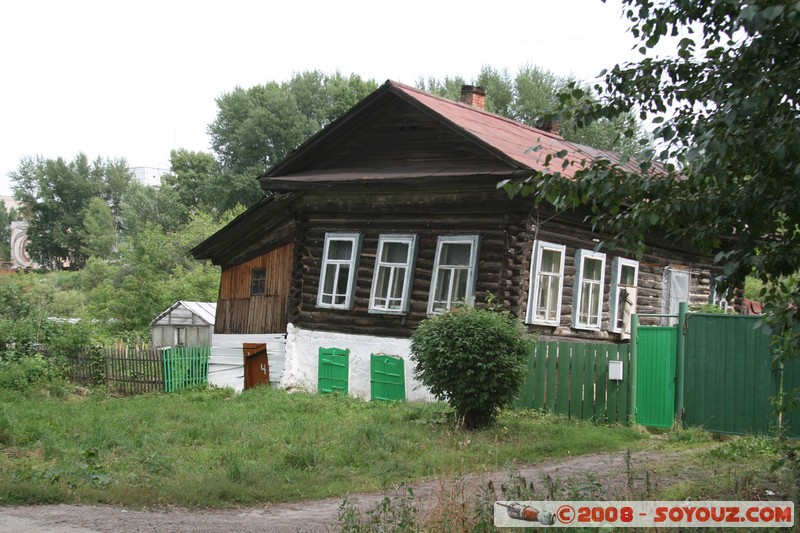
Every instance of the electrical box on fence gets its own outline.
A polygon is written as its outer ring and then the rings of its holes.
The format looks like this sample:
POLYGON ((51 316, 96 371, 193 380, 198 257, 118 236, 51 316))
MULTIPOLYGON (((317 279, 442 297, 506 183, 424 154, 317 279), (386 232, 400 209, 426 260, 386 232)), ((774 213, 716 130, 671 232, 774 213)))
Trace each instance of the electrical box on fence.
POLYGON ((610 380, 619 381, 623 380, 623 361, 617 360, 608 361, 608 379, 610 380))

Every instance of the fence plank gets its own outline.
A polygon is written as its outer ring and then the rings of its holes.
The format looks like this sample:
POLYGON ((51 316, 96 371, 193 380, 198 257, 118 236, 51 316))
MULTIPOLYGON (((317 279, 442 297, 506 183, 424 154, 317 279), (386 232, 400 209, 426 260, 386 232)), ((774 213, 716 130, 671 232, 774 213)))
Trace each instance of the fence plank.
POLYGON ((587 344, 583 343, 575 343, 572 348, 572 352, 569 381, 570 385, 570 405, 569 412, 570 416, 580 419, 583 418, 583 404, 584 400, 583 393, 583 386, 587 344))
POLYGON ((557 369, 558 359, 559 343, 555 342, 547 342, 546 379, 545 395, 546 394, 544 409, 550 412, 556 412, 557 380, 557 369))
POLYGON ((606 421, 610 419, 609 408, 607 397, 608 387, 607 373, 610 345, 605 344, 597 348, 596 352, 595 367, 595 398, 595 416, 597 420, 606 421))
POLYGON ((559 346, 558 353, 557 376, 557 386, 555 410, 556 414, 569 415, 569 378, 572 350, 572 343, 567 343, 559 346))

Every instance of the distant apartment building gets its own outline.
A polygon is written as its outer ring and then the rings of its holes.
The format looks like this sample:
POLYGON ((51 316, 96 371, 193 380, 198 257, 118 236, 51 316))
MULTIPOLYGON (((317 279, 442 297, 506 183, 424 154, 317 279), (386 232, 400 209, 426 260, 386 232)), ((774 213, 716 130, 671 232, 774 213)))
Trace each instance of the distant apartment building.
POLYGON ((169 169, 149 166, 139 166, 137 167, 130 167, 130 170, 138 182, 146 186, 157 187, 161 185, 161 176, 170 172, 169 169))

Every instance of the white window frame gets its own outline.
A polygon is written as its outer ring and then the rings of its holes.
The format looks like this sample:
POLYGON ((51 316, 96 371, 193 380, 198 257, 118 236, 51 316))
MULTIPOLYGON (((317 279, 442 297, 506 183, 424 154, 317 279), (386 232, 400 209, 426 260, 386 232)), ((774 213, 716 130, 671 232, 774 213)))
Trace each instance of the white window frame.
MULTIPOLYGON (((619 297, 621 288, 620 283, 622 267, 630 267, 634 269, 634 283, 633 287, 637 289, 636 293, 638 296, 638 276, 639 262, 634 260, 627 259, 619 257, 615 257, 612 261, 611 294, 609 305, 609 326, 608 331, 616 333, 630 333, 622 331, 625 328, 620 328, 617 324, 619 320, 619 314, 622 310, 618 308, 619 297)), ((634 298, 631 314, 636 313, 636 309, 637 305, 636 298, 634 298)))
MULTIPOLYGON (((662 280, 662 313, 676 315, 679 313, 679 302, 691 302, 692 275, 690 270, 667 266, 664 270, 662 280), (684 278, 686 286, 686 294, 684 299, 673 293, 673 286, 677 285, 675 278, 684 278)), ((677 324, 678 318, 662 318, 662 322, 666 325, 672 325, 677 324)))
MULTIPOLYGON (((417 235, 407 234, 387 234, 380 235, 378 245, 371 289, 369 307, 369 313, 388 314, 406 314, 410 307, 410 295, 413 276, 413 266, 417 248, 417 235), (392 308, 385 304, 381 305, 376 304, 378 284, 381 269, 389 269, 389 289, 400 268, 405 269, 401 299, 399 308, 392 308), (400 243, 408 245, 408 253, 404 263, 392 263, 384 260, 384 245, 390 243, 400 243)), ((388 301, 388 294, 379 299, 388 301)))
MULTIPOLYGON (((358 265, 358 259, 360 250, 361 234, 357 233, 326 233, 321 265, 320 278, 320 282, 318 291, 317 306, 321 308, 338 309, 342 309, 347 310, 352 309, 354 300, 353 296, 358 265), (349 270, 345 300, 343 303, 334 303, 336 294, 326 295, 324 292, 328 267, 331 263, 337 265, 336 276, 338 276, 342 266, 348 266, 349 270), (352 243, 352 255, 350 259, 346 260, 332 260, 328 259, 329 246, 331 241, 348 241, 352 243), (331 296, 331 303, 322 301, 325 296, 331 296)), ((335 279, 333 284, 334 290, 337 284, 335 279)))
POLYGON ((557 326, 560 324, 563 292, 564 272, 564 268, 566 252, 566 247, 562 245, 536 240, 533 247, 532 264, 529 286, 528 308, 526 313, 527 323, 540 325, 557 326), (539 294, 540 274, 542 251, 555 251, 560 253, 560 263, 559 270, 557 274, 558 280, 558 293, 555 310, 556 312, 555 319, 551 320, 544 318, 537 318, 535 310, 539 308, 539 294))
POLYGON ((597 331, 601 329, 602 321, 603 295, 605 279, 605 268, 606 254, 583 249, 578 249, 575 255, 575 272, 573 298, 572 327, 576 329, 589 330, 597 331), (581 312, 580 307, 583 294, 583 271, 584 261, 587 260, 599 260, 601 264, 600 268, 601 274, 599 282, 594 283, 599 294, 597 308, 592 310, 590 309, 589 315, 597 314, 597 323, 583 322, 580 319, 581 312))
MULTIPOLYGON (((437 287, 438 274, 441 267, 440 264, 441 252, 444 245, 449 243, 458 244, 469 244, 471 248, 468 270, 466 302, 469 307, 474 306, 474 299, 477 276, 479 236, 475 235, 467 235, 463 236, 441 236, 438 238, 433 271, 432 275, 428 306, 428 315, 437 315, 446 312, 446 310, 434 310, 434 304, 437 287)), ((452 300, 452 285, 448 297, 448 310, 460 302, 452 300)), ((451 286, 453 279, 451 275, 451 286)))

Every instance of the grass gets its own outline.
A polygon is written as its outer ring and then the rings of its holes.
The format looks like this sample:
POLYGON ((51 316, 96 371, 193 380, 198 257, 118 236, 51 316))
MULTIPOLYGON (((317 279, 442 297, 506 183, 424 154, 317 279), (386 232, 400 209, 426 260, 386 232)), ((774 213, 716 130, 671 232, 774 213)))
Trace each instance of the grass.
POLYGON ((0 392, 0 505, 67 502, 78 503, 110 503, 132 506, 173 505, 207 507, 223 507, 342 496, 348 493, 377 491, 420 479, 491 471, 550 458, 641 447, 647 439, 637 429, 567 420, 530 411, 506 411, 491 428, 467 432, 454 426, 449 409, 441 404, 366 402, 353 398, 288 392, 267 388, 258 388, 236 395, 226 388, 113 399, 94 392, 87 397, 69 396, 64 399, 0 392))

